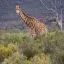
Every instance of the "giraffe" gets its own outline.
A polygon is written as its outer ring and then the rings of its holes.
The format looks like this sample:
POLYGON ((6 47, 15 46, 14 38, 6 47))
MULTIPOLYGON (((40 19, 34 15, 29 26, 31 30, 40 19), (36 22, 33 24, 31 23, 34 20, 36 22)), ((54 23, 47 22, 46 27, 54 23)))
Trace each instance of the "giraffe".
POLYGON ((19 4, 16 4, 16 11, 17 15, 21 18, 19 19, 22 19, 25 24, 30 28, 31 33, 33 37, 36 37, 43 33, 44 34, 48 33, 47 32, 47 26, 43 23, 39 21, 39 20, 34 17, 30 16, 21 8, 19 4))

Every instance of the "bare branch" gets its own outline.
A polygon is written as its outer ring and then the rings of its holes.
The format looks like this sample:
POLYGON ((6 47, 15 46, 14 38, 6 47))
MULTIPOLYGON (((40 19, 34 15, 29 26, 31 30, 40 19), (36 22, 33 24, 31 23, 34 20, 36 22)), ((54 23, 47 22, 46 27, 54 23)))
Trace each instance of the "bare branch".
POLYGON ((62 13, 63 9, 61 9, 60 20, 63 20, 63 14, 62 13))
POLYGON ((50 0, 49 1, 55 9, 56 10, 57 9, 56 4, 56 0, 55 0, 55 4, 50 0))
POLYGON ((53 0, 55 1, 53 2, 50 0, 47 1, 50 2, 54 8, 50 8, 41 0, 40 0, 41 4, 43 4, 47 10, 49 10, 55 13, 56 17, 56 22, 60 28, 62 32, 62 23, 63 17, 62 13, 63 9, 62 5, 61 0, 59 0, 60 8, 60 15, 59 15, 57 7, 57 0, 53 0))
POLYGON ((43 4, 47 10, 54 11, 52 12, 57 13, 55 9, 51 8, 48 8, 47 5, 46 6, 42 0, 40 0, 41 4, 43 4))
POLYGON ((55 10, 57 10, 56 4, 56 0, 55 1, 55 10))
MULTIPOLYGON (((60 20, 63 20, 63 16, 62 11, 63 13, 63 8, 61 8, 60 13, 60 20)), ((60 7, 62 3, 61 0, 60 1, 60 7)))
POLYGON ((61 1, 61 0, 60 1, 60 6, 62 4, 61 1))
POLYGON ((41 4, 43 4, 48 11, 49 9, 47 6, 47 5, 44 4, 42 0, 40 0, 41 4))

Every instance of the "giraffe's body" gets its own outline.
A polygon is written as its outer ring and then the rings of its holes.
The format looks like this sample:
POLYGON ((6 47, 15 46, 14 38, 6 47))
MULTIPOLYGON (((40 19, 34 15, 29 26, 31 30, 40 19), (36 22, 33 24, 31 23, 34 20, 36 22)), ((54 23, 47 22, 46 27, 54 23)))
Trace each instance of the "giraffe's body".
POLYGON ((24 22, 26 25, 27 23, 27 25, 30 29, 33 36, 38 36, 42 33, 45 33, 46 35, 47 31, 47 28, 45 24, 44 24, 34 17, 29 16, 24 12, 22 8, 20 8, 20 7, 17 3, 16 8, 16 12, 24 22))

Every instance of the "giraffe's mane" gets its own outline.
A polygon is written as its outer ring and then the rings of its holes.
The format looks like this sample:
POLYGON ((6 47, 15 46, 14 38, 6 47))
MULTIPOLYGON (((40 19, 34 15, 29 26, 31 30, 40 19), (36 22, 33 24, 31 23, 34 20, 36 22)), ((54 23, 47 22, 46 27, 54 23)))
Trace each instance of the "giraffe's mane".
POLYGON ((28 15, 26 11, 25 13, 25 10, 20 7, 21 10, 23 14, 27 17, 31 19, 35 18, 33 17, 28 15))

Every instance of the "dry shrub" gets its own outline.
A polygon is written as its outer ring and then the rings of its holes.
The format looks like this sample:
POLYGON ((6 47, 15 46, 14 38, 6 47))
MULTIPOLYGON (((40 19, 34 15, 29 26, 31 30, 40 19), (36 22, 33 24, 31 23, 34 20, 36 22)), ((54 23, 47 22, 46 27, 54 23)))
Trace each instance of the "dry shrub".
POLYGON ((43 54, 39 55, 35 55, 31 60, 32 64, 51 64, 51 61, 50 56, 43 54))
POLYGON ((0 62, 1 62, 6 58, 7 58, 13 54, 13 53, 17 51, 18 47, 17 49, 17 45, 11 44, 6 45, 0 44, 0 62))
POLYGON ((27 60, 26 59, 25 55, 24 57, 23 54, 21 54, 18 52, 15 53, 10 57, 9 58, 4 60, 5 61, 1 63, 4 64, 31 64, 31 62, 27 60))

